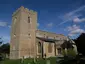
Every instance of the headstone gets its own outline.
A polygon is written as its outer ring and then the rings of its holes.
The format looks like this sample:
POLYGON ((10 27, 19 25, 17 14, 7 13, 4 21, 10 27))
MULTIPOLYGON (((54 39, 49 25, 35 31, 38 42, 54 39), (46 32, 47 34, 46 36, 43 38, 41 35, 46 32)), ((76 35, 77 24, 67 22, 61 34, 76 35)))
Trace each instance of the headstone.
POLYGON ((50 64, 50 60, 47 60, 46 64, 50 64))
POLYGON ((24 55, 21 59, 21 63, 25 62, 24 61, 24 55))

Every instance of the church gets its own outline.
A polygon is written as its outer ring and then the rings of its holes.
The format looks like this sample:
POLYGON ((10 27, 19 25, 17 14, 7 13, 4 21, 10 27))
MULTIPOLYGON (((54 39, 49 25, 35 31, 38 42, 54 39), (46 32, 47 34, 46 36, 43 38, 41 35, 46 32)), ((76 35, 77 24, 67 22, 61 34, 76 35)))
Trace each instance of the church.
POLYGON ((67 41, 67 37, 62 34, 58 34, 45 31, 37 29, 37 12, 32 10, 30 10, 22 6, 16 10, 12 15, 11 35, 10 46, 10 59, 19 59, 23 57, 26 58, 34 58, 34 57, 38 58, 42 58, 46 57, 46 58, 50 57, 54 57, 61 54, 62 50, 60 46, 66 39, 67 41))

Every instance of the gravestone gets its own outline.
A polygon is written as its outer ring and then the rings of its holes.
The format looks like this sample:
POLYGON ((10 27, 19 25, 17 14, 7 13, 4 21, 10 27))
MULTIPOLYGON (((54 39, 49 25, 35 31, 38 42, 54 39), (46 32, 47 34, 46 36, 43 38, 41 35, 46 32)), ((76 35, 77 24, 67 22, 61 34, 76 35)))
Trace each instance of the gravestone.
POLYGON ((48 60, 47 59, 46 64, 50 64, 50 60, 48 60))

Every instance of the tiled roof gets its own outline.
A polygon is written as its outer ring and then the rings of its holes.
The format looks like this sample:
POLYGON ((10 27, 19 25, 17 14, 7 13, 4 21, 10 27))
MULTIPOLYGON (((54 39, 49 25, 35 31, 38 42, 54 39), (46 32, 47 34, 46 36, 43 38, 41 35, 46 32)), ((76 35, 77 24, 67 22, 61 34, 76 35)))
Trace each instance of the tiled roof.
POLYGON ((46 38, 40 37, 35 37, 46 42, 54 42, 59 40, 53 39, 46 38))

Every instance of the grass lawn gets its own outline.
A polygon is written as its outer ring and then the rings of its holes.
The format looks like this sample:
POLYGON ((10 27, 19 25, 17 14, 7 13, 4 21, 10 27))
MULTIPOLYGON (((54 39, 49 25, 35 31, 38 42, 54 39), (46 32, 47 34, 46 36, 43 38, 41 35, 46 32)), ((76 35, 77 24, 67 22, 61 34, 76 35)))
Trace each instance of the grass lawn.
POLYGON ((23 63, 20 62, 20 60, 11 60, 7 59, 3 61, 0 62, 0 64, 43 64, 47 64, 47 61, 50 61, 50 64, 56 64, 56 58, 52 57, 52 58, 43 59, 39 58, 37 59, 36 63, 33 62, 33 59, 25 59, 23 62, 23 63))

